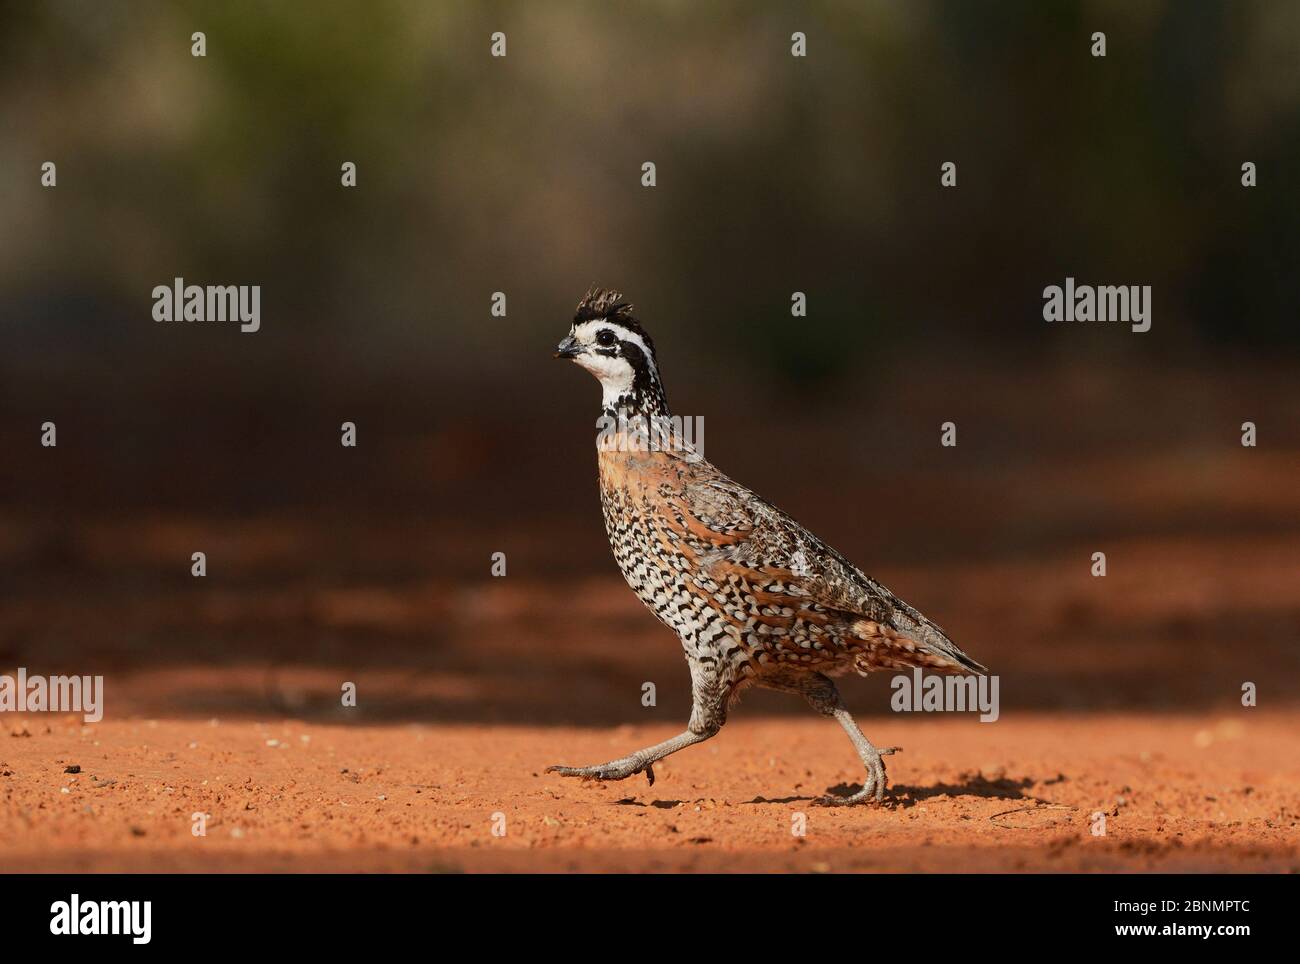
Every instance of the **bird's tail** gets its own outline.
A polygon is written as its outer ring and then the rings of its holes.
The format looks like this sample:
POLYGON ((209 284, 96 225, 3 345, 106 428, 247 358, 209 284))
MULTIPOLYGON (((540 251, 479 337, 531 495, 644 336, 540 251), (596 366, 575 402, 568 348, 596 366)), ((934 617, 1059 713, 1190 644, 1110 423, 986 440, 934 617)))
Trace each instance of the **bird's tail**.
POLYGON ((987 667, 970 657, 955 644, 939 626, 910 607, 904 606, 894 614, 895 622, 912 623, 907 629, 908 633, 931 652, 946 659, 952 663, 951 672, 970 672, 985 676, 988 672, 987 667))
POLYGON ((925 668, 947 673, 971 673, 987 675, 988 669, 961 650, 944 632, 940 627, 900 600, 892 615, 889 628, 863 621, 855 625, 855 630, 885 637, 890 640, 890 648, 906 661, 925 668))

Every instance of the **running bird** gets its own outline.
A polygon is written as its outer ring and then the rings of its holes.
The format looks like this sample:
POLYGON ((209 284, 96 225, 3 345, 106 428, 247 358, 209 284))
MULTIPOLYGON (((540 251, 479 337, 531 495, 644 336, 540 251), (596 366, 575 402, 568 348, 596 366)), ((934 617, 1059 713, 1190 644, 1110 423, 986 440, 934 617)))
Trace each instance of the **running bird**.
POLYGON ((842 703, 832 677, 851 671, 926 669, 939 672, 986 673, 985 668, 962 652, 942 630, 773 505, 726 476, 699 455, 670 416, 652 340, 618 292, 592 288, 579 304, 570 332, 557 348, 556 357, 572 360, 599 379, 604 394, 598 460, 603 516, 614 557, 628 584, 645 605, 681 639, 691 675, 693 706, 687 729, 676 737, 604 764, 582 767, 554 766, 547 772, 598 780, 620 780, 641 772, 654 783, 653 764, 672 753, 715 736, 725 723, 729 702, 746 686, 755 685, 803 696, 819 714, 836 719, 847 733, 868 772, 860 792, 823 801, 849 804, 882 799, 887 781, 882 757, 900 749, 873 747, 842 703))

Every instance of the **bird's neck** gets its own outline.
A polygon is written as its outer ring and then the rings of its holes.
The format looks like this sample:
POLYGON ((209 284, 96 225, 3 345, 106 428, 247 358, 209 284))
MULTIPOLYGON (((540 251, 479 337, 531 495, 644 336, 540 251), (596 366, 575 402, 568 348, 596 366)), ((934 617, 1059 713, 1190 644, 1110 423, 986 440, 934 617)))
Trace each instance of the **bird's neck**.
POLYGON ((702 427, 697 421, 687 424, 671 415, 664 392, 655 378, 638 388, 618 393, 606 393, 598 426, 597 448, 601 452, 663 453, 692 462, 701 461, 702 427))
POLYGON ((628 419, 639 416, 645 418, 669 417, 670 413, 664 390, 656 378, 638 378, 632 386, 611 387, 606 385, 602 400, 602 414, 618 419, 628 419))

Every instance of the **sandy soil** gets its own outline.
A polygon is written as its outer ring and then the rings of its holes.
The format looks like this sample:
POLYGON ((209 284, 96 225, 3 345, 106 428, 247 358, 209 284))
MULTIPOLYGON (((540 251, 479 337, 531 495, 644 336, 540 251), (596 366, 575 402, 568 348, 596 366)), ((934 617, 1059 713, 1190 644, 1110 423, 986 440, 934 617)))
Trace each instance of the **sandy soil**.
POLYGON ((848 744, 836 725, 813 718, 735 720, 710 744, 689 749, 659 766, 653 788, 641 776, 619 784, 589 784, 546 775, 545 764, 598 762, 670 734, 660 725, 591 729, 466 725, 322 725, 293 721, 120 721, 84 727, 76 717, 14 716, 0 746, 0 820, 7 829, 0 867, 7 871, 381 871, 445 872, 611 870, 664 871, 1300 871, 1300 762, 1294 745, 1300 714, 1246 711, 1209 718, 1175 715, 1086 717, 1025 714, 987 726, 972 720, 882 719, 867 727, 874 740, 906 748, 891 761, 892 792, 884 807, 827 808, 816 805, 818 795, 853 789, 860 777, 848 744), (209 813, 206 837, 191 834, 195 812, 209 813), (1106 812, 1105 837, 1090 834, 1092 814, 1106 812), (802 814, 807 834, 792 833, 802 814))
MULTIPOLYGON (((840 729, 781 693, 748 692, 720 737, 659 764, 656 780, 593 786, 543 773, 546 765, 600 763, 681 731, 690 697, 679 644, 635 602, 616 576, 430 582, 392 577, 233 585, 141 580, 64 593, 35 581, 0 612, 10 646, 5 671, 105 673, 105 721, 38 714, 0 717, 0 870, 53 871, 656 871, 1300 871, 1300 717, 1294 586, 1296 540, 1284 534, 1147 540, 1115 551, 1125 566, 1105 581, 1079 573, 1087 545, 1018 562, 896 566, 885 576, 926 605, 938 598, 960 638, 1001 677, 1002 716, 997 722, 890 712, 887 677, 844 680, 844 696, 873 742, 905 747, 890 763, 892 797, 884 808, 826 809, 814 804, 826 791, 849 791, 861 780, 857 762, 840 729), (1259 708, 1239 705, 1243 680, 1259 684, 1259 708), (357 683, 358 707, 340 706, 340 681, 357 683), (204 838, 190 833, 195 812, 210 814, 204 838), (645 682, 657 685, 657 707, 640 705, 645 682), (1089 833, 1096 811, 1107 813, 1104 838, 1089 833), (791 833, 797 814, 807 814, 806 836, 791 833), (492 833, 499 812, 506 835, 492 833)), ((254 527, 238 542, 258 544, 254 527)))

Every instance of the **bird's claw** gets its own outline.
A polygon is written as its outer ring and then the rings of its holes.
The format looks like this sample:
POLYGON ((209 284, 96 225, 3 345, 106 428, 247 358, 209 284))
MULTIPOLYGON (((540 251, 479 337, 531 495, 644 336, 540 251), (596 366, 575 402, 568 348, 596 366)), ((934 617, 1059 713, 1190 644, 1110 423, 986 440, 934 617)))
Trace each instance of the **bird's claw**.
POLYGON ((655 780, 652 764, 631 767, 617 763, 609 763, 584 767, 552 766, 546 768, 546 773, 556 773, 562 776, 577 777, 585 780, 608 781, 622 780, 641 772, 645 772, 649 785, 653 787, 655 780))
POLYGON ((822 806, 849 806, 865 803, 879 804, 883 802, 887 781, 885 768, 881 757, 903 751, 900 746, 874 749, 874 755, 865 761, 867 769, 867 775, 860 790, 848 796, 835 796, 829 795, 819 798, 816 802, 822 806))

